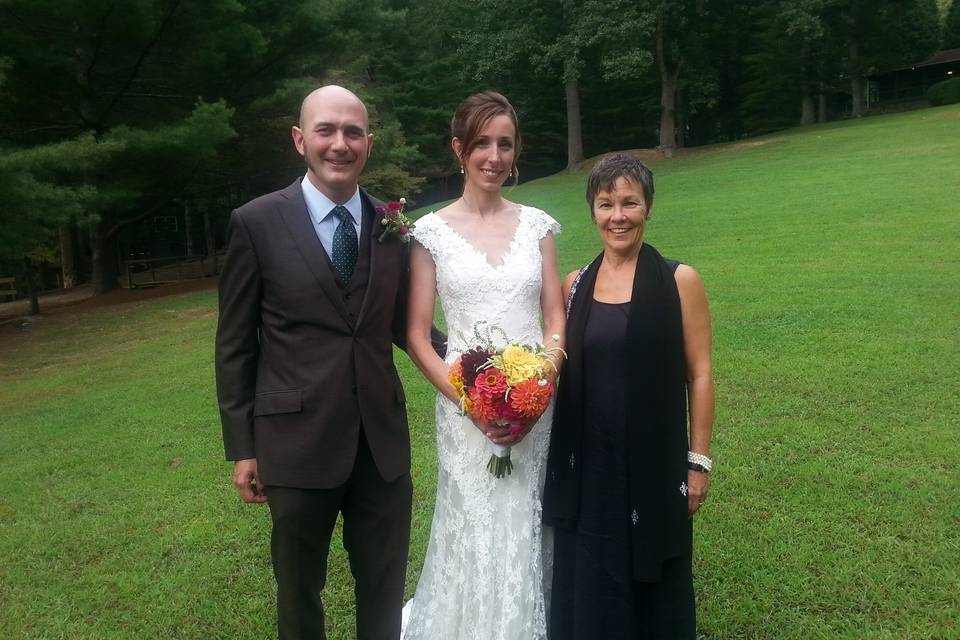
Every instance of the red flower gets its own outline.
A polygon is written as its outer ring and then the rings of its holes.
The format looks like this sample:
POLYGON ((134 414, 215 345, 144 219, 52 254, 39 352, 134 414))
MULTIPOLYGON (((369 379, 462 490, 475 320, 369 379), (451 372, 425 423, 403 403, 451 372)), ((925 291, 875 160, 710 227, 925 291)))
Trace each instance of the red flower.
POLYGON ((391 201, 387 204, 387 208, 392 212, 399 212, 402 207, 401 203, 397 201, 391 201))
POLYGON ((490 358, 492 354, 485 350, 478 348, 474 348, 462 354, 461 361, 463 379, 466 386, 474 386, 475 379, 481 368, 490 358))
POLYGON ((510 401, 506 399, 501 395, 495 399, 497 411, 499 419, 513 422, 521 419, 525 417, 516 410, 512 405, 510 401))

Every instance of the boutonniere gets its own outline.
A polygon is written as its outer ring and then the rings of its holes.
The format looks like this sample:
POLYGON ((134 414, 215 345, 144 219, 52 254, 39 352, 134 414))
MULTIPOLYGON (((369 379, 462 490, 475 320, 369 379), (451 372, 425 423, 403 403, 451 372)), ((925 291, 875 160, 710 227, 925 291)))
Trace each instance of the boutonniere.
POLYGON ((383 230, 378 239, 378 243, 382 243, 386 238, 392 235, 396 235, 401 241, 405 242, 409 241, 410 234, 414 229, 413 221, 402 212, 406 203, 406 199, 402 197, 397 201, 391 201, 385 205, 377 206, 377 210, 381 217, 380 222, 383 228, 383 230))

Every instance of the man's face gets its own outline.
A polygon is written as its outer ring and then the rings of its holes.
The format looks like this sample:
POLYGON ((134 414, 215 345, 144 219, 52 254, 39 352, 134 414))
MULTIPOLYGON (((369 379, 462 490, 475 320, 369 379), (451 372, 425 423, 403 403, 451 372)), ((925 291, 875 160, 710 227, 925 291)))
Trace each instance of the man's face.
POLYGON ((368 122, 366 111, 358 99, 348 92, 342 90, 316 93, 309 96, 302 109, 300 127, 293 127, 293 137, 297 150, 304 158, 309 170, 308 177, 319 190, 336 202, 344 202, 352 196, 356 189, 360 175, 372 148, 373 135, 367 132, 368 122))

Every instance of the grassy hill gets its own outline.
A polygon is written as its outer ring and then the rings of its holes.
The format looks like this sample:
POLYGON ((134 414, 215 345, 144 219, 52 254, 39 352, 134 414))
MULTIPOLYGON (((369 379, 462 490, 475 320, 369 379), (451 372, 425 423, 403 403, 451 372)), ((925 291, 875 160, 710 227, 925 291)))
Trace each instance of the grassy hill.
MULTIPOLYGON (((960 126, 960 110, 953 106, 804 128, 654 163, 657 193, 647 239, 666 255, 694 265, 706 283, 713 314, 718 405, 711 498, 697 520, 695 562, 700 634, 705 638, 960 638, 960 473, 960 126)), ((26 332, 0 331, 0 513, 0 638, 266 638, 273 633, 273 585, 269 560, 269 516, 265 508, 238 503, 223 459, 212 383, 216 294, 207 292, 48 317, 26 332)), ((544 208, 565 226, 559 242, 563 272, 584 264, 600 250, 583 198, 585 174, 557 175, 515 188, 508 197, 544 208)), ((401 353, 397 361, 407 386, 415 452, 415 518, 407 593, 412 593, 425 550, 435 482, 431 391, 401 353)), ((331 639, 353 637, 352 585, 342 549, 334 542, 327 596, 331 639)))

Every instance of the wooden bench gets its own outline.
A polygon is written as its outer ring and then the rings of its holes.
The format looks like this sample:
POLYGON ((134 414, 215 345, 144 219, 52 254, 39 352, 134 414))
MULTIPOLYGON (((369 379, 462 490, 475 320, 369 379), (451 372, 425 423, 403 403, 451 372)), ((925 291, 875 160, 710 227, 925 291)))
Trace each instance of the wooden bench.
POLYGON ((15 286, 15 278, 11 277, 0 277, 0 298, 7 298, 8 300, 12 300, 16 298, 18 292, 15 286))

